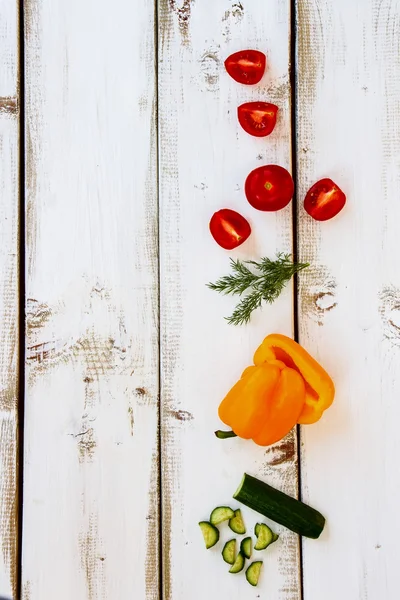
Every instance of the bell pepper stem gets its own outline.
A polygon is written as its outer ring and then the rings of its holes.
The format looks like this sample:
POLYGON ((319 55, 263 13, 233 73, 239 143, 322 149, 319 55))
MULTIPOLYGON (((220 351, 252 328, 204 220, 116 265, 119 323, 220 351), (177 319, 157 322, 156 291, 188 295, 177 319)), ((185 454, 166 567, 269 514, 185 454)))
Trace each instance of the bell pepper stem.
POLYGON ((226 439, 234 437, 237 437, 237 433, 236 435, 233 431, 225 431, 217 430, 219 431, 215 431, 215 434, 218 439, 226 439))

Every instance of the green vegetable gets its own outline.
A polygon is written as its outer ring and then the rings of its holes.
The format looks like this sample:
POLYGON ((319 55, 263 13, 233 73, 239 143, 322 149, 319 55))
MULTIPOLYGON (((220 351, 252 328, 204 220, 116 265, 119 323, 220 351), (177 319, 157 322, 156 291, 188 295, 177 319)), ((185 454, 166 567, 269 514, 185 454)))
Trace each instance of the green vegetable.
POLYGON ((231 508, 223 506, 224 507, 218 507, 213 510, 210 516, 210 521, 213 525, 217 525, 229 519, 233 518, 235 513, 234 512, 231 508))
POLYGON ((266 524, 262 523, 262 524, 258 523, 255 527, 255 533, 258 539, 254 547, 255 550, 263 550, 265 549, 280 537, 272 531, 266 524))
POLYGON ((214 525, 209 522, 204 521, 198 523, 201 529, 205 543, 207 549, 212 548, 218 541, 220 535, 218 529, 214 525))
POLYGON ((226 542, 222 551, 222 555, 225 562, 232 565, 235 563, 236 551, 236 539, 233 539, 226 542))
POLYGON ((225 295, 230 294, 240 296, 246 292, 248 293, 239 303, 231 316, 227 319, 229 324, 240 325, 249 322, 252 312, 261 306, 263 302, 272 303, 277 299, 294 274, 309 266, 305 263, 293 263, 289 254, 278 253, 275 261, 265 257, 258 262, 254 261, 243 261, 231 259, 231 266, 233 273, 223 277, 214 283, 209 283, 207 287, 225 295), (257 273, 249 269, 247 265, 251 266, 257 273))
POLYGON ((239 509, 234 512, 234 515, 230 518, 229 522, 229 526, 231 530, 238 534, 245 534, 246 532, 246 528, 244 524, 240 509, 239 509))
POLYGON ((229 571, 229 573, 231 573, 235 574, 241 571, 244 567, 245 562, 245 558, 243 554, 239 552, 233 565, 229 571))
POLYGON ((247 568, 246 573, 246 578, 249 583, 253 586, 257 586, 259 579, 263 562, 261 561, 257 561, 255 562, 254 562, 247 568))
POLYGON ((215 431, 215 434, 218 439, 226 439, 234 437, 237 437, 237 433, 236 435, 233 431, 225 431, 217 430, 219 431, 215 431))
POLYGON ((249 475, 245 474, 239 487, 233 496, 236 500, 258 512, 268 518, 303 536, 315 539, 319 537, 324 528, 325 523, 325 519, 322 514, 309 506, 277 490, 265 483, 249 475))
POLYGON ((252 552, 252 541, 251 537, 247 537, 243 539, 241 543, 240 550, 245 557, 249 559, 251 558, 252 552))

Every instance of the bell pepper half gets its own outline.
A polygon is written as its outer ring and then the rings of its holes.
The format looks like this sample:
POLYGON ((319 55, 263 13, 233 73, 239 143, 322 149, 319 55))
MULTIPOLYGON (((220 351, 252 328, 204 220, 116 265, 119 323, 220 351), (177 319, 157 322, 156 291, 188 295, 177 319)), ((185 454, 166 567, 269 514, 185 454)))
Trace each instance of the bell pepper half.
POLYGON ((333 381, 328 374, 314 358, 299 344, 290 338, 280 334, 272 334, 266 337, 254 355, 254 365, 260 365, 275 360, 280 360, 288 367, 295 369, 302 377, 305 383, 306 392, 305 399, 305 404, 297 422, 300 424, 311 424, 317 422, 321 417, 324 411, 331 406, 335 395, 335 389, 333 381))
POLYGON ((316 361, 295 341, 283 335, 273 334, 266 337, 254 355, 254 365, 245 369, 241 378, 228 393, 219 406, 219 418, 233 429, 234 434, 245 439, 251 439, 259 445, 266 446, 279 441, 298 423, 305 424, 313 423, 319 420, 323 413, 332 403, 334 396, 334 385, 330 377, 316 361))

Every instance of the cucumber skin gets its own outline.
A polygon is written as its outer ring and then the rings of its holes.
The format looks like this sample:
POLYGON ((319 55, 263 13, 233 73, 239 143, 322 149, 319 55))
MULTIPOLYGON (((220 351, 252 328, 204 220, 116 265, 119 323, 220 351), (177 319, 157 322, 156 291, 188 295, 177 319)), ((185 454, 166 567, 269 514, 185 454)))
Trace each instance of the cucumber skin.
POLYGON ((226 542, 221 553, 224 561, 232 566, 235 562, 236 546, 236 539, 234 539, 226 542), (234 546, 234 553, 233 560, 231 561, 226 558, 228 551, 229 546, 234 546))
POLYGON ((252 555, 252 538, 248 537, 243 539, 241 543, 240 550, 245 557, 245 558, 250 559, 252 555), (246 549, 249 545, 249 550, 247 553, 246 549))
POLYGON ((230 507, 224 506, 219 506, 214 509, 211 513, 209 522, 213 525, 215 526, 220 524, 227 520, 233 519, 235 515, 235 511, 233 511, 230 507), (230 510, 232 514, 224 517, 222 520, 215 520, 215 515, 219 513, 223 513, 221 512, 226 511, 228 514, 230 510))
POLYGON ((241 483, 233 497, 238 501, 268 518, 284 526, 298 534, 313 539, 317 539, 323 531, 325 523, 325 519, 322 514, 311 507, 291 497, 261 481, 245 473, 241 483))
POLYGON ((239 552, 234 563, 229 571, 229 573, 234 574, 236 574, 242 571, 245 565, 245 556, 239 550, 239 552), (237 564, 238 562, 238 566, 234 570, 235 565, 237 565, 237 564))
POLYGON ((255 561, 247 568, 246 573, 246 578, 249 584, 255 587, 258 585, 259 577, 261 573, 261 570, 263 563, 262 561, 255 561), (260 565, 259 569, 260 569, 258 574, 257 581, 253 580, 253 570, 260 565))
POLYGON ((204 541, 206 545, 206 549, 209 549, 213 547, 218 543, 220 536, 219 530, 218 530, 216 526, 207 521, 202 521, 197 524, 199 525, 203 535, 204 541), (212 544, 211 545, 207 545, 207 543, 204 537, 203 528, 204 527, 206 527, 214 533, 214 540, 212 544))
POLYGON ((240 508, 234 511, 234 515, 230 520, 229 518, 229 523, 228 523, 231 530, 235 533, 239 535, 243 535, 246 534, 246 530, 240 508), (235 519, 241 522, 242 527, 240 528, 232 524, 235 520, 235 519))

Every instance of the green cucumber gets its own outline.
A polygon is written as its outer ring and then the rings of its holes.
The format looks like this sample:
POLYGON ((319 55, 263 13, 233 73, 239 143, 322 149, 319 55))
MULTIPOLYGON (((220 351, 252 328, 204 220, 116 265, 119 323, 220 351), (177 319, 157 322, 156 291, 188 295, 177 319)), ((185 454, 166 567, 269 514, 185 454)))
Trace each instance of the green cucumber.
POLYGON ((231 508, 225 506, 221 506, 216 508, 215 508, 212 512, 210 516, 210 521, 213 525, 217 525, 221 523, 234 517, 235 513, 234 512, 231 508))
POLYGON ((251 537, 247 537, 243 539, 241 543, 240 550, 244 556, 248 559, 250 559, 252 554, 252 541, 251 537))
POLYGON ((262 523, 257 523, 255 527, 255 533, 257 537, 257 541, 254 547, 255 550, 263 550, 265 549, 280 537, 272 531, 266 524, 262 523))
POLYGON ((222 556, 225 562, 232 565, 235 563, 236 551, 236 539, 232 539, 225 543, 224 547, 222 551, 222 556))
POLYGON ((211 523, 206 521, 198 522, 202 532, 206 547, 208 549, 214 546, 218 542, 220 534, 218 529, 211 523))
POLYGON ((239 552, 234 563, 229 571, 229 573, 235 574, 238 573, 243 570, 245 562, 245 558, 243 554, 239 552))
POLYGON ((325 522, 323 515, 311 507, 295 499, 259 480, 245 473, 242 481, 238 489, 233 496, 236 500, 274 521, 303 536, 315 539, 319 537, 324 528, 325 522))
POLYGON ((244 523, 241 513, 241 509, 237 509, 232 516, 229 521, 229 528, 236 533, 241 535, 246 533, 246 529, 244 523))
POLYGON ((253 586, 257 586, 259 579, 263 562, 261 561, 255 561, 247 568, 246 573, 246 578, 249 583, 253 586))

